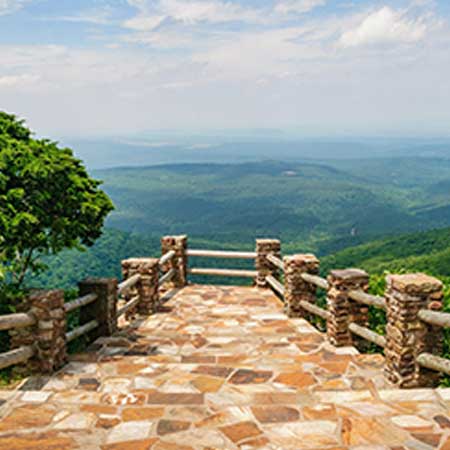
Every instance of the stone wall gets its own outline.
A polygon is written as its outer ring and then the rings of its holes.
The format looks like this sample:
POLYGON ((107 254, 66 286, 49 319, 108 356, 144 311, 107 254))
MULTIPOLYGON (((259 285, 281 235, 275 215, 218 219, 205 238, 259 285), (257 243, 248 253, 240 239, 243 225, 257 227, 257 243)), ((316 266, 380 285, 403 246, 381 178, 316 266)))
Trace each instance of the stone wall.
POLYGON ((64 292, 61 290, 54 290, 50 291, 35 291, 23 301, 21 305, 17 308, 18 312, 27 312, 36 318, 36 325, 23 329, 10 330, 11 342, 11 348, 17 348, 26 345, 31 345, 35 347, 37 353, 26 363, 26 369, 34 372, 45 373, 51 373, 61 367, 66 362, 67 358, 65 334, 66 332, 66 314, 64 308, 64 292))
POLYGON ((135 292, 140 298, 136 311, 139 314, 148 315, 157 311, 159 307, 159 295, 158 291, 159 269, 159 260, 152 258, 131 258, 126 260, 122 261, 122 271, 124 279, 127 279, 136 274, 140 274, 140 279, 136 285, 135 292))
POLYGON ((348 327, 351 322, 355 322, 361 325, 367 325, 367 316, 368 310, 365 305, 359 305, 349 299, 348 294, 349 290, 360 290, 367 291, 368 287, 369 278, 367 273, 358 269, 348 269, 344 270, 332 270, 328 277, 329 288, 327 295, 327 303, 330 314, 330 318, 327 322, 327 335, 330 342, 337 347, 353 345, 354 341, 348 327))
POLYGON ((180 235, 178 236, 166 236, 161 239, 161 253, 163 255, 172 250, 175 252, 175 256, 165 269, 166 270, 175 269, 175 274, 171 281, 172 288, 181 288, 187 285, 187 273, 188 261, 187 250, 188 240, 186 235, 180 235))
POLYGON ((319 261, 313 254, 299 254, 288 256, 283 259, 284 265, 285 299, 285 312, 290 317, 302 317, 307 318, 311 316, 300 306, 300 301, 305 301, 309 303, 316 303, 317 291, 316 286, 303 280, 302 275, 304 273, 315 275, 319 275, 319 261))
POLYGON ((258 239, 256 242, 256 255, 255 265, 257 273, 256 281, 256 285, 260 287, 266 287, 267 283, 265 279, 267 275, 271 275, 278 279, 279 279, 279 269, 274 264, 267 260, 267 255, 272 254, 281 260, 281 244, 279 240, 273 239, 258 239))
POLYGON ((441 328, 428 325, 419 319, 418 315, 419 309, 427 309, 438 310, 442 309, 442 301, 443 295, 441 282, 435 278, 422 274, 409 274, 407 275, 391 275, 387 277, 386 299, 387 303, 387 344, 385 349, 386 363, 385 372, 388 379, 399 387, 414 387, 435 386, 439 380, 439 373, 420 367, 417 362, 417 356, 424 352, 440 355, 442 351, 443 336, 441 328))

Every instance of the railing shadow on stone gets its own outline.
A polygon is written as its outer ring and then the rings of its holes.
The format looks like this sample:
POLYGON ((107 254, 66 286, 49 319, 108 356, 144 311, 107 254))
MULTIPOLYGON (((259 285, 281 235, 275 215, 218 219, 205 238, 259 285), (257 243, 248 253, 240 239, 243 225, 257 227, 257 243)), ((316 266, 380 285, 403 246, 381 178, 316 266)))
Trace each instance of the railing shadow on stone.
POLYGON ((450 314, 442 312, 443 285, 438 279, 422 274, 388 275, 385 296, 375 296, 368 293, 369 275, 358 269, 331 270, 326 279, 319 276, 320 261, 313 254, 299 254, 282 257, 280 241, 275 239, 257 239, 255 252, 217 251, 188 249, 187 235, 162 237, 161 242, 162 258, 133 258, 122 261, 123 280, 119 285, 116 279, 88 279, 79 283, 79 298, 64 304, 64 293, 60 290, 34 292, 19 305, 17 313, 0 316, 0 330, 10 330, 11 351, 0 354, 0 369, 14 365, 25 365, 34 372, 52 373, 67 361, 67 344, 81 336, 87 336, 89 342, 101 336, 110 336, 117 330, 119 318, 131 319, 138 315, 144 317, 162 310, 163 304, 188 283, 188 274, 252 278, 256 287, 272 289, 284 303, 285 312, 289 317, 309 320, 316 316, 325 321, 327 340, 336 347, 353 346, 364 352, 369 341, 385 350, 385 374, 389 381, 401 388, 436 386, 441 373, 450 374, 450 361, 441 357, 444 327, 450 327, 450 314), (255 260, 255 270, 204 268, 189 268, 189 257, 255 260), (369 329, 369 307, 379 308, 386 313, 386 335, 381 335, 369 329), (79 309, 81 326, 67 332, 67 314, 79 309), (317 303, 317 289, 326 290, 326 308, 320 307, 317 303))

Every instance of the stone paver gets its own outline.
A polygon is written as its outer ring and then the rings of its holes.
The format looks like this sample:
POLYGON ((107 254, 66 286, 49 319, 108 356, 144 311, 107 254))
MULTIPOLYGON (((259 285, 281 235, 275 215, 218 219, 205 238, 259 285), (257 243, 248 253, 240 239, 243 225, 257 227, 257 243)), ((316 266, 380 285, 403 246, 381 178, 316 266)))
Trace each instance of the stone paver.
POLYGON ((69 364, 51 378, 29 381, 17 392, 0 392, 0 450, 32 449, 143 450, 183 449, 187 450, 210 449, 416 450, 450 449, 450 391, 443 389, 396 390, 389 386, 382 376, 383 357, 379 355, 360 355, 353 347, 335 348, 326 342, 325 337, 303 319, 288 319, 279 300, 267 289, 192 285, 185 288, 164 305, 163 312, 137 320, 110 338, 100 338, 83 353, 72 356, 69 364))

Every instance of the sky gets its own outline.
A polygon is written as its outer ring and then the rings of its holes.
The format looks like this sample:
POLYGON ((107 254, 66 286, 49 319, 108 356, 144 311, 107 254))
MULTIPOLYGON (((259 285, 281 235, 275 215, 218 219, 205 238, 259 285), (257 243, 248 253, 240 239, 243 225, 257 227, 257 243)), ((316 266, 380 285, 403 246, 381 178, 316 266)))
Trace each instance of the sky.
POLYGON ((303 136, 378 135, 415 136, 450 136, 450 0, 75 0, 0 0, 0 109, 25 118, 29 126, 40 134, 51 136, 102 136, 139 133, 148 130, 207 130, 276 129, 293 131, 303 136))

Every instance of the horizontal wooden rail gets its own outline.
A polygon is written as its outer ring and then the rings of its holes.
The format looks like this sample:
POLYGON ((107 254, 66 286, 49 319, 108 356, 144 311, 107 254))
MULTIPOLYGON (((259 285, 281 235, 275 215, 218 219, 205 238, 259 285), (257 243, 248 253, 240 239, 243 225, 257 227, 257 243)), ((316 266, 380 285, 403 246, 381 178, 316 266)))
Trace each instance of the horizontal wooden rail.
POLYGON ((66 333, 66 342, 70 342, 83 335, 91 331, 99 326, 99 324, 96 319, 91 321, 83 325, 78 327, 71 331, 66 333))
POLYGON ((330 312, 318 306, 303 300, 298 304, 305 310, 325 320, 330 320, 331 316, 330 312))
POLYGON ((429 353, 421 353, 417 358, 418 364, 425 368, 450 375, 450 360, 445 358, 440 357, 429 353))
POLYGON ((159 286, 160 286, 169 281, 173 278, 176 272, 173 268, 170 270, 160 278, 158 282, 159 286))
POLYGON ((7 330, 27 327, 36 324, 36 319, 32 316, 28 314, 24 313, 15 313, 13 314, 4 315, 0 316, 0 330, 7 330))
POLYGON ((327 290, 329 288, 329 284, 327 280, 326 279, 319 276, 313 275, 306 273, 302 273, 301 276, 303 280, 320 288, 323 289, 327 290))
POLYGON ((22 346, 22 347, 0 354, 0 370, 8 367, 14 365, 26 362, 29 359, 35 354, 35 349, 31 346, 22 346))
POLYGON ((386 338, 383 336, 371 330, 366 327, 361 326, 354 323, 349 324, 349 330, 354 334, 362 338, 383 348, 385 348, 386 344, 386 338))
POLYGON ((450 327, 450 314, 438 311, 425 310, 421 309, 418 314, 419 319, 427 323, 435 326, 444 327, 450 327))
POLYGON ((88 295, 78 298, 65 304, 64 308, 67 314, 68 313, 82 307, 92 303, 97 299, 97 294, 88 294, 88 295))
POLYGON ((348 292, 349 298, 359 303, 377 307, 386 310, 387 306, 386 305, 386 301, 384 297, 376 296, 360 291, 353 290, 348 292))
POLYGON ((283 261, 279 258, 272 254, 268 254, 266 257, 268 261, 283 271, 284 271, 284 265, 283 261))
POLYGON ((170 250, 162 256, 159 260, 159 265, 162 266, 171 260, 175 255, 176 254, 174 250, 170 250))
POLYGON ((253 278, 257 276, 257 271, 248 270, 228 269, 203 268, 202 268, 192 268, 188 269, 188 273, 194 275, 207 275, 214 276, 235 277, 240 277, 253 278))
POLYGON ((118 285, 118 293, 121 294, 128 289, 133 286, 139 281, 141 277, 140 274, 136 274, 125 280, 118 285))
POLYGON ((124 314, 135 306, 139 303, 140 297, 141 296, 137 295, 130 300, 122 307, 117 311, 116 317, 118 318, 124 314))
POLYGON ((241 259, 255 259, 257 255, 256 252, 248 252, 226 251, 199 250, 187 250, 187 256, 196 257, 218 258, 241 259))
POLYGON ((275 278, 271 275, 269 275, 265 278, 267 283, 277 292, 282 296, 284 297, 285 291, 285 289, 283 285, 275 278))

